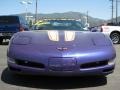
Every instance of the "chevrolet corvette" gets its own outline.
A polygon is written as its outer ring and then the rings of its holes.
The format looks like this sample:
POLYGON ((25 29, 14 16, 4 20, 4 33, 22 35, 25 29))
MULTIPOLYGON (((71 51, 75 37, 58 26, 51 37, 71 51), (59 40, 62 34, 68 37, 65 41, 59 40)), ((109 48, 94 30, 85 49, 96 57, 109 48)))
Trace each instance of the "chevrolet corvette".
POLYGON ((109 37, 99 32, 92 33, 92 32, 85 30, 84 31, 84 26, 80 21, 74 20, 59 20, 55 19, 57 20, 44 20, 37 25, 36 26, 35 30, 29 31, 17 32, 19 33, 14 34, 9 43, 9 45, 7 53, 8 61, 7 59, 8 65, 8 69, 14 73, 22 74, 35 75, 44 75, 63 76, 75 76, 96 75, 100 75, 104 76, 110 74, 114 71, 115 66, 115 62, 116 52, 111 41, 109 37))

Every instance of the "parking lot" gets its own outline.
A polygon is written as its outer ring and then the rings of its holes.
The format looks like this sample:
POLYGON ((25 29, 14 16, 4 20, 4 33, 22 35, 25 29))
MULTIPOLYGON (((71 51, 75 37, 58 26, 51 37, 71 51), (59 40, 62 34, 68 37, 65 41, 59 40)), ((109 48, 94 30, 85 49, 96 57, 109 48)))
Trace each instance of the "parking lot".
POLYGON ((117 54, 116 61, 116 68, 114 73, 106 77, 74 77, 54 77, 36 76, 20 76, 12 75, 7 69, 7 63, 6 65, 7 60, 6 53, 8 45, 8 43, 4 43, 3 45, 0 45, 0 78, 1 76, 0 83, 0 90, 37 90, 41 89, 41 90, 45 89, 52 90, 63 90, 65 89, 70 90, 68 89, 75 90, 120 90, 120 60, 119 62, 120 56, 120 45, 114 45, 114 46, 116 49, 117 54))

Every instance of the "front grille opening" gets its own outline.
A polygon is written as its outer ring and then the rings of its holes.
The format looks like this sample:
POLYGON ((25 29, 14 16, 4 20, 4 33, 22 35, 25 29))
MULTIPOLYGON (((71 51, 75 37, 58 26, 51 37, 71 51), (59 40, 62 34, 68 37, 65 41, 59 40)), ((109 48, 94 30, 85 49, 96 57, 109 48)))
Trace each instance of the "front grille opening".
POLYGON ((97 67, 104 66, 108 64, 108 63, 107 59, 106 61, 100 61, 89 63, 83 64, 79 67, 83 69, 88 68, 92 68, 97 67))
POLYGON ((14 67, 9 66, 9 70, 14 71, 19 71, 20 73, 21 70, 14 67))
POLYGON ((33 62, 29 61, 21 60, 15 60, 16 62, 16 64, 23 66, 31 67, 36 68, 45 68, 44 64, 40 63, 33 62))
POLYGON ((114 70, 114 68, 111 68, 103 70, 103 72, 109 72, 114 70))

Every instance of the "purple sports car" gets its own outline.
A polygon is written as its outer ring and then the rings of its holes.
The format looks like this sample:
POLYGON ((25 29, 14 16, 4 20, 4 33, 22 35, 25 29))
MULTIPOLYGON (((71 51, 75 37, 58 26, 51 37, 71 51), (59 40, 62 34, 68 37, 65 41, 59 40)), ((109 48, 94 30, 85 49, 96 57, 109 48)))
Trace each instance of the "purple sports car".
POLYGON ((68 76, 99 75, 107 75, 113 72, 114 71, 116 54, 115 50, 111 41, 108 37, 101 33, 97 32, 93 33, 86 30, 84 30, 84 27, 80 21, 74 20, 44 20, 35 27, 39 30, 30 31, 26 31, 17 33, 11 38, 9 46, 7 55, 8 57, 8 66, 9 70, 14 72, 15 73, 23 74, 38 75, 45 75, 64 76, 68 76))

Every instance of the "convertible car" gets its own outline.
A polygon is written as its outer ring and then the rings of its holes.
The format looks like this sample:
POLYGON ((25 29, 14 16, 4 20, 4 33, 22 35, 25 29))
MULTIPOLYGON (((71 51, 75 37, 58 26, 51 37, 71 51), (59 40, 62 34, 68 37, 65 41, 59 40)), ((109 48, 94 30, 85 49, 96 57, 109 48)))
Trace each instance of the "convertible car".
POLYGON ((78 76, 93 75, 97 75, 104 76, 109 74, 113 72, 115 67, 115 62, 116 52, 111 41, 109 37, 99 32, 92 33, 92 32, 85 30, 84 31, 84 26, 80 21, 74 20, 43 20, 43 21, 39 23, 33 31, 25 31, 14 34, 10 41, 7 54, 8 60, 8 67, 11 72, 20 74, 37 75, 42 75, 63 76, 78 76))

